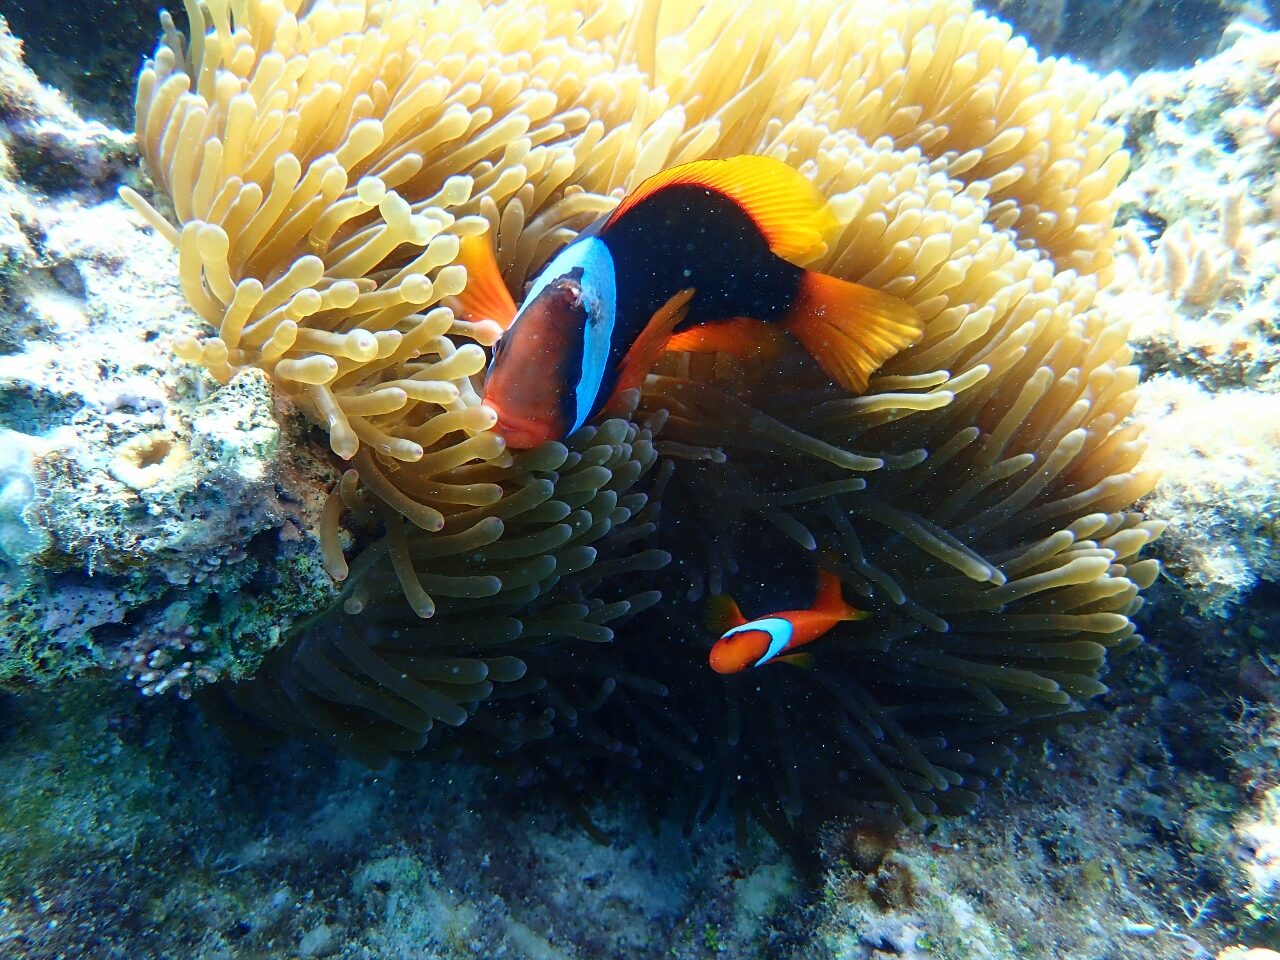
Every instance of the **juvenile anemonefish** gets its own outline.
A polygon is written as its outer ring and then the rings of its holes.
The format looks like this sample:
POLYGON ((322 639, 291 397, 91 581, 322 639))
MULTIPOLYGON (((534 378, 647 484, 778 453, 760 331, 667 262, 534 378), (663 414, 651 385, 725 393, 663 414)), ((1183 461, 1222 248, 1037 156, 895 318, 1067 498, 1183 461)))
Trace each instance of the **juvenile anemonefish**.
POLYGON ((496 431, 515 449, 565 437, 606 408, 621 391, 639 386, 662 350, 719 351, 743 355, 777 352, 781 330, 793 335, 837 382, 855 392, 865 391, 870 374, 921 334, 921 320, 912 306, 892 295, 796 266, 791 261, 819 251, 838 223, 816 187, 794 168, 763 155, 685 163, 647 179, 612 212, 582 232, 541 270, 518 311, 499 273, 489 238, 468 237, 459 256, 470 277, 454 308, 465 320, 494 320, 506 330, 493 350, 483 400, 497 415, 496 431))
POLYGON ((774 661, 798 660, 808 655, 790 652, 819 638, 831 630, 837 623, 865 619, 869 613, 851 607, 843 598, 839 578, 825 570, 819 570, 817 598, 809 609, 777 612, 749 621, 743 616, 734 600, 724 594, 709 598, 706 614, 706 626, 720 635, 710 651, 709 664, 719 674, 733 674, 774 661))

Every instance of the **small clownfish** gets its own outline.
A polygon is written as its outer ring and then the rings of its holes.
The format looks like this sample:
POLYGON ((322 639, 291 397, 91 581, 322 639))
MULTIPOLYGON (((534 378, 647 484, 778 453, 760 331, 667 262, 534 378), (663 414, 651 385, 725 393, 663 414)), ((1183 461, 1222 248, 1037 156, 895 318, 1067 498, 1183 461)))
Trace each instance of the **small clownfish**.
POLYGON ((889 294, 799 267, 789 261, 818 253, 838 223, 818 189, 792 166, 765 156, 741 156, 727 160, 703 160, 682 164, 647 179, 612 212, 582 232, 541 270, 518 311, 498 269, 491 240, 484 236, 464 239, 460 255, 470 280, 453 305, 464 321, 496 321, 505 331, 495 346, 485 385, 484 402, 497 415, 496 431, 515 449, 565 437, 611 405, 620 392, 639 386, 663 350, 774 356, 781 348, 782 330, 798 339, 831 377, 851 391, 863 393, 874 370, 921 335, 922 322, 914 307, 889 294))
POLYGON ((706 623, 711 630, 720 634, 709 654, 710 667, 718 674, 732 674, 777 661, 804 663, 805 654, 789 653, 828 633, 837 623, 865 619, 871 614, 852 607, 843 600, 840 581, 834 574, 822 569, 818 576, 817 598, 809 609, 777 612, 749 621, 742 614, 733 599, 724 595, 712 596, 708 602, 706 623))

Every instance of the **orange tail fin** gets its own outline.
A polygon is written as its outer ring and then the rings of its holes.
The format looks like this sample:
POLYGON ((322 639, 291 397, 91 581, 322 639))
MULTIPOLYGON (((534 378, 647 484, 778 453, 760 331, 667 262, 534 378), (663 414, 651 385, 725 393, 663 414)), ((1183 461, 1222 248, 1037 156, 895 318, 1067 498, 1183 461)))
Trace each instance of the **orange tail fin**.
POLYGON ((784 328, 799 340, 829 375, 847 389, 861 394, 867 389, 870 375, 894 355, 918 339, 923 329, 922 320, 914 307, 899 298, 873 289, 809 270, 801 280, 795 302, 783 321, 784 328))
POLYGON ((818 593, 813 605, 814 610, 832 615, 835 619, 852 621, 864 619, 871 615, 867 612, 852 607, 843 599, 842 586, 839 577, 827 570, 821 569, 818 574, 818 593))
POLYGON ((497 323, 504 331, 509 328, 517 313, 517 308, 498 268, 490 234, 462 238, 457 262, 467 269, 467 283, 465 289, 453 299, 453 308, 461 319, 472 322, 489 320, 497 323))

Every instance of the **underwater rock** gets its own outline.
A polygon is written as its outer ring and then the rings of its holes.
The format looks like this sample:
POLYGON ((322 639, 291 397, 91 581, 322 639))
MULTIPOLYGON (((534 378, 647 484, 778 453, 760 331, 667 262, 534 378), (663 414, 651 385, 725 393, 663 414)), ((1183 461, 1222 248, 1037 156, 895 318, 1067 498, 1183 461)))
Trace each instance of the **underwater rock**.
POLYGON ((35 495, 33 475, 33 449, 41 446, 36 439, 11 430, 0 430, 0 557, 17 562, 24 562, 48 546, 48 537, 39 527, 28 523, 25 514, 35 495))
POLYGON ((978 6, 1007 19, 1043 53, 1072 57, 1101 70, 1122 70, 1131 75, 1144 70, 1182 66, 1213 53, 1229 20, 1238 14, 1250 21, 1264 21, 1267 12, 1250 0, 1180 0, 1176 3, 1162 3, 1157 0, 979 0, 978 6))
POLYGON ((1211 393, 1196 382, 1165 373, 1145 383, 1136 415, 1148 422, 1149 461, 1163 473, 1148 501, 1152 512, 1170 520, 1163 546, 1165 575, 1179 584, 1202 614, 1224 616, 1262 580, 1280 581, 1280 454, 1280 394, 1237 389, 1211 393))
MULTIPOLYGON (((5 5, 4 14, 13 33, 22 38, 26 62, 42 81, 71 98, 78 112, 124 129, 131 120, 134 80, 142 53, 154 45, 156 17, 161 4, 154 0, 60 0, 56 4, 36 0, 16 0, 5 5)), ((170 4, 178 20, 185 22, 182 2, 170 4)))
POLYGON ((1230 888, 1230 804, 1222 801, 1211 778, 1170 762, 1156 711, 1137 698, 1045 757, 1055 772, 1051 780, 1016 777, 992 787, 982 818, 945 820, 928 836, 896 834, 873 823, 836 824, 824 831, 822 853, 826 869, 822 901, 816 909, 816 939, 836 957, 883 958, 898 956, 1022 960, 1029 958, 1205 958, 1222 935, 1224 891, 1230 888), (1176 844, 1166 842, 1170 830, 1180 838, 1176 844))
POLYGON ((0 167, 7 179, 15 168, 21 178, 48 192, 70 191, 85 192, 110 191, 121 173, 130 165, 133 156, 132 138, 101 123, 82 119, 68 104, 62 94, 40 83, 23 63, 21 42, 10 32, 7 21, 0 16, 0 167))
POLYGON ((71 560, 92 572, 122 574, 144 567, 149 576, 173 584, 189 584, 242 557, 250 540, 262 532, 282 527, 289 510, 277 491, 279 435, 270 389, 261 376, 244 375, 201 400, 170 403, 164 395, 162 383, 136 374, 101 384, 97 402, 91 399, 58 434, 55 447, 34 460, 35 495, 28 515, 53 540, 45 564, 64 568, 71 560))
POLYGON ((0 699, 8 743, 0 753, 0 951, 7 959, 52 960, 54 956, 235 958, 337 955, 352 960, 422 957, 462 960, 478 957, 674 960, 761 956, 809 937, 795 872, 785 856, 755 829, 735 840, 732 823, 722 820, 689 839, 669 823, 653 833, 634 797, 593 797, 588 813, 613 842, 597 844, 558 803, 495 771, 475 765, 399 764, 378 773, 295 744, 262 763, 244 757, 172 699, 138 708, 136 696, 85 683, 72 685, 67 696, 0 699))
POLYGON ((251 372, 222 387, 173 358, 171 340, 194 323, 172 270, 172 252, 111 194, 132 151, 128 135, 78 119, 58 94, 43 87, 15 60, 16 40, 0 32, 0 114, 10 155, 29 150, 23 161, 0 164, 0 570, 0 682, 44 681, 94 668, 120 670, 147 692, 190 691, 193 683, 249 673, 292 620, 331 600, 333 588, 320 567, 316 540, 302 531, 314 529, 330 468, 309 456, 304 424, 276 401, 263 375, 251 372))
POLYGON ((1261 922, 1274 917, 1280 906, 1280 787, 1275 787, 1263 793, 1255 809, 1243 818, 1237 829, 1242 869, 1246 882, 1241 892, 1245 910, 1261 922))

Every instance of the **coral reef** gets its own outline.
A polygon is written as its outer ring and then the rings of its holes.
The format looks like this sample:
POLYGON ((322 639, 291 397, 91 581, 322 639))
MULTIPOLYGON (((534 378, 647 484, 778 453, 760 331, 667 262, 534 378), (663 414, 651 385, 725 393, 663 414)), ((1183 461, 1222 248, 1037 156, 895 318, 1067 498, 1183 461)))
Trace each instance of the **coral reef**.
POLYGON ((1184 72, 1145 74, 1110 98, 1103 112, 1126 124, 1133 169, 1120 190, 1122 223, 1116 281, 1103 294, 1103 303, 1133 319, 1132 337, 1138 362, 1153 377, 1140 388, 1139 414, 1151 422, 1149 463, 1166 478, 1153 494, 1152 509, 1171 523, 1158 549, 1189 603, 1216 615, 1241 601, 1258 581, 1275 579, 1276 460, 1274 453, 1280 341, 1275 328, 1280 252, 1273 216, 1276 190, 1275 141, 1265 125, 1280 90, 1277 80, 1280 51, 1276 33, 1252 33, 1215 58, 1184 72))
POLYGON ((478 956, 686 958, 752 956, 804 937, 795 873, 782 853, 755 833, 739 844, 724 821, 685 839, 670 824, 651 834, 633 800, 591 801, 591 814, 614 842, 598 844, 562 808, 530 795, 526 787, 474 767, 403 764, 375 774, 353 763, 295 745, 263 766, 247 762, 172 699, 140 712, 135 698, 89 686, 68 697, 0 701, 9 738, 0 760, 0 950, 6 957, 49 958, 59 955, 229 957, 343 957, 361 960, 398 956, 427 956, 456 960, 478 956))
POLYGON ((1275 139, 1265 124, 1280 90, 1276 79, 1280 53, 1274 33, 1248 35, 1222 54, 1186 72, 1146 74, 1108 100, 1104 113, 1127 125, 1133 170, 1120 189, 1122 232, 1121 278, 1134 271, 1173 296, 1174 309, 1136 299, 1119 305, 1135 318, 1134 339, 1140 361, 1151 372, 1169 371, 1200 381, 1211 389, 1244 386, 1274 389, 1277 356, 1272 318, 1276 307, 1277 240, 1273 215, 1277 185, 1274 159, 1275 139))
MULTIPOLYGON (((783 15, 759 36, 749 24, 650 8, 622 34, 611 4, 575 38, 546 23, 468 21, 467 43, 540 35, 586 76, 609 76, 587 115, 551 106, 526 128, 485 101, 490 67, 566 97, 581 86, 519 52, 460 63, 456 106, 441 87, 440 124, 491 146, 467 160, 471 194, 443 214, 424 187, 410 214, 444 226, 427 243, 494 226, 511 289, 630 182, 623 173, 701 150, 776 149, 825 185, 846 225, 825 263, 848 277, 877 278, 927 307, 932 334, 853 399, 836 393, 801 356, 784 357, 785 396, 730 359, 672 355, 648 382, 636 412, 533 454, 422 469, 389 455, 391 439, 466 457, 478 355, 493 332, 444 320, 447 302, 364 303, 407 311, 381 334, 439 328, 429 350, 382 369, 360 359, 367 314, 341 313, 386 291, 421 251, 407 244, 357 277, 316 280, 318 294, 357 287, 350 307, 270 318, 271 334, 338 333, 267 361, 255 344, 218 353, 227 313, 191 312, 229 289, 214 278, 221 238, 194 228, 198 286, 167 244, 178 209, 131 171, 121 135, 84 125, 9 60, 4 69, 13 164, 6 167, 0 423, 0 664, 8 693, 0 694, 0 952, 15 956, 513 956, 1042 957, 1265 957, 1272 946, 1280 715, 1268 433, 1248 425, 1272 414, 1271 244, 1268 37, 1252 37, 1192 72, 1143 77, 1130 89, 1037 59, 956 2, 933 19, 856 4, 859 34, 791 32, 783 15), (864 647, 822 651, 817 671, 762 670, 728 686, 705 670, 700 595, 731 588, 750 610, 807 596, 817 547, 834 547, 850 598, 875 610, 864 647), (966 806, 981 794, 984 814, 894 833, 892 817, 829 821, 820 838, 819 903, 807 902, 810 861, 791 862, 749 815, 792 844, 829 812, 920 814, 966 806), (330 357, 359 448, 343 471, 327 416, 277 361, 330 357), (975 129, 957 105, 1000 91, 995 75, 1022 78, 1000 129, 975 129), (1045 137, 1059 154, 1007 145, 1078 84, 1093 87, 1045 137), (1143 509, 1173 522, 1158 542, 1168 574, 1134 596, 1156 571, 1133 553, 1158 530, 1129 504, 1163 470, 1143 509), (1116 137, 1091 118, 1104 92, 1103 117, 1127 124, 1136 173, 1114 190, 1116 137), (315 733, 380 770, 264 733, 260 722, 315 733), (796 65, 839 55, 849 75, 778 83, 796 65), (122 178, 163 213, 141 219, 105 195, 122 178), (1117 317, 1135 321, 1139 362, 1158 375, 1135 387, 1117 317), (1053 733, 1035 762, 989 779, 1021 746, 1053 733), (858 76, 885 98, 822 99, 858 76), (922 81, 942 62, 960 79, 940 94, 922 81), (1121 659, 1134 619, 1153 639, 1121 659), (226 722, 217 730, 180 699, 189 694, 226 722), (1117 425, 1129 414, 1145 422, 1143 464, 1134 432, 1117 425), (458 503, 440 497, 446 482, 482 500, 458 503)), ((331 238, 385 243, 398 205, 358 175, 331 238)), ((343 262, 300 246, 253 276, 266 290, 308 256, 343 262)), ((314 3, 319 22, 361 5, 314 3)), ((355 82, 381 114, 388 89, 355 82)), ((446 261, 424 283, 449 291, 446 261)))
POLYGON ((188 694, 194 681, 252 673, 264 652, 279 643, 293 621, 330 601, 335 592, 321 566, 314 530, 332 472, 311 457, 299 417, 276 405, 263 375, 251 372, 222 388, 173 360, 171 338, 192 324, 165 247, 103 185, 122 176, 130 159, 126 136, 99 124, 86 123, 23 69, 10 34, 0 31, 0 92, 7 154, 0 191, 8 236, 0 286, 0 418, 4 431, 0 497, 0 680, 10 685, 44 682, 97 669, 134 678, 145 691, 188 694), (237 593, 243 589, 261 593, 262 601, 237 593))

